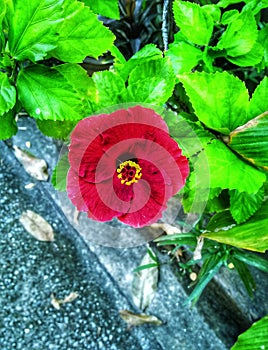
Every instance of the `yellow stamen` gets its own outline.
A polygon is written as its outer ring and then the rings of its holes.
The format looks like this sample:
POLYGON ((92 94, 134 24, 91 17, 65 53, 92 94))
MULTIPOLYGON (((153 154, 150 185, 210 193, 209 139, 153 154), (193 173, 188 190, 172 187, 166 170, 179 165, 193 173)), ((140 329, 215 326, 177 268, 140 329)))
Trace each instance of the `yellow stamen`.
POLYGON ((118 178, 121 179, 121 184, 125 184, 125 185, 129 186, 134 183, 137 183, 139 179, 140 179, 142 175, 141 170, 142 170, 140 166, 136 163, 133 161, 129 160, 119 164, 121 165, 117 168, 118 178))

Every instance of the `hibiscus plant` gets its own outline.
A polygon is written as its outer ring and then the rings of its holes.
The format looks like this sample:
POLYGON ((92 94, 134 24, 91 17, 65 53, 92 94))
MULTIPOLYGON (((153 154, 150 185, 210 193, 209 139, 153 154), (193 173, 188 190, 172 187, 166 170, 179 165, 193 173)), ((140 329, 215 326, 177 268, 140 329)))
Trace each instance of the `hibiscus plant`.
POLYGON ((193 265, 199 263, 200 271, 189 301, 196 301, 207 284, 223 265, 236 269, 251 296, 255 286, 248 264, 268 273, 268 261, 250 251, 264 254, 268 247, 268 97, 268 34, 267 1, 244 0, 194 1, 177 0, 164 2, 162 28, 149 30, 151 36, 126 56, 118 28, 137 28, 138 16, 145 21, 143 14, 150 5, 145 1, 136 1, 136 8, 130 6, 135 2, 109 1, 109 5, 100 0, 2 0, 0 4, 0 90, 0 139, 7 139, 17 132, 17 118, 22 118, 25 113, 36 120, 37 125, 45 135, 68 141, 70 157, 63 156, 53 174, 53 183, 58 190, 66 190, 73 204, 81 211, 86 211, 91 219, 106 221, 117 218, 124 223, 134 227, 148 226, 161 219, 168 200, 175 195, 182 202, 184 213, 196 214, 198 219, 192 226, 177 216, 172 224, 183 226, 183 232, 159 237, 155 240, 158 246, 172 245, 174 255, 180 250, 188 252, 188 259, 178 262, 182 269, 191 271, 193 265), (94 73, 87 74, 88 62, 94 62, 94 73))

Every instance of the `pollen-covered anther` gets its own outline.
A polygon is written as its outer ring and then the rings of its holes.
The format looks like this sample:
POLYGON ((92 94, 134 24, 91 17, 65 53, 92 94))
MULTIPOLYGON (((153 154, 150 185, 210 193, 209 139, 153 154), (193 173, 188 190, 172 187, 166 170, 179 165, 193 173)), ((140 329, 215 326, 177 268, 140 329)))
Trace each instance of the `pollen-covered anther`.
POLYGON ((130 160, 124 161, 126 162, 121 163, 117 169, 118 177, 121 181, 121 184, 125 184, 125 185, 129 186, 134 183, 137 183, 139 179, 140 179, 142 175, 141 170, 142 170, 140 166, 135 162, 130 160))

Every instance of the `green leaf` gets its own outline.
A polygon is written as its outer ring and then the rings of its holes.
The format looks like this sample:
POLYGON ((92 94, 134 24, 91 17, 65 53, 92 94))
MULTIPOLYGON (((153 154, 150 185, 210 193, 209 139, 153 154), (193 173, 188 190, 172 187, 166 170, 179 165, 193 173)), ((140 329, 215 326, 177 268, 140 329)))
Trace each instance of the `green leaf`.
POLYGON ((175 0, 173 4, 173 9, 175 21, 180 30, 185 37, 191 42, 200 45, 208 45, 213 31, 213 19, 209 13, 203 8, 196 4, 179 0, 175 0))
POLYGON ((202 6, 202 9, 206 11, 208 15, 210 15, 216 23, 220 21, 221 16, 221 12, 220 8, 217 5, 210 4, 202 6))
POLYGON ((244 6, 243 11, 251 11, 254 15, 258 14, 261 10, 268 7, 268 0, 253 0, 249 1, 245 1, 248 3, 244 6))
POLYGON ((229 210, 224 210, 224 211, 217 213, 212 217, 206 227, 206 231, 216 231, 221 228, 225 228, 229 227, 236 225, 234 220, 229 210))
POLYGON ((186 72, 190 72, 198 63, 202 58, 203 54, 201 50, 198 48, 193 46, 186 42, 180 41, 182 42, 175 42, 169 46, 169 48, 167 52, 166 51, 166 56, 169 57, 175 74, 181 74, 186 72))
POLYGON ((168 126, 171 137, 174 138, 179 145, 182 149, 185 156, 190 157, 196 154, 206 147, 208 143, 214 139, 214 135, 207 130, 204 129, 200 122, 193 122, 186 120, 180 116, 176 116, 176 121, 171 121, 168 113, 165 119, 168 126))
POLYGON ((58 37, 57 31, 59 22, 62 20, 62 6, 63 0, 18 0, 13 1, 14 7, 14 12, 9 17, 9 28, 8 39, 10 52, 13 58, 21 61, 24 60, 29 59, 33 62, 44 58, 48 52, 55 48, 58 37))
POLYGON ((250 162, 250 163, 268 170, 268 111, 259 116, 249 121, 249 122, 233 131, 230 135, 230 139, 228 145, 235 151, 250 162))
POLYGON ((226 197, 223 192, 217 197, 211 199, 209 198, 207 202, 206 206, 204 210, 204 213, 214 213, 221 212, 227 208, 229 204, 229 200, 226 199, 226 197))
POLYGON ((139 269, 139 271, 134 273, 132 284, 132 295, 134 304, 140 309, 144 310, 148 307, 152 300, 154 296, 155 292, 157 288, 159 274, 158 267, 155 261, 147 251, 141 262, 140 267, 146 267, 148 268, 139 269))
POLYGON ((145 62, 139 65, 134 69, 130 72, 128 83, 128 89, 129 95, 128 102, 137 102, 152 103, 158 105, 165 103, 172 94, 175 84, 175 78, 172 67, 167 57, 162 59, 154 60, 145 62))
POLYGON ((217 254, 213 254, 207 259, 204 262, 199 273, 197 284, 187 299, 187 302, 191 302, 195 303, 198 299, 207 285, 209 283, 219 270, 220 268, 223 264, 223 259, 221 255, 217 254))
POLYGON ((13 108, 16 102, 16 90, 14 86, 10 84, 7 74, 0 72, 0 116, 3 115, 11 109, 13 108))
POLYGON ((97 102, 97 94, 96 87, 94 83, 92 78, 87 75, 87 71, 83 69, 80 65, 76 64, 67 64, 69 63, 53 67, 62 75, 79 95, 83 100, 85 104, 85 113, 88 115, 95 111, 95 106, 97 102))
POLYGON ((99 0, 83 0, 84 3, 91 8, 93 12, 102 16, 103 16, 118 20, 120 19, 119 9, 118 0, 111 0, 107 1, 99 0))
POLYGON ((1 32, 2 22, 4 17, 6 13, 6 6, 5 1, 1 1, 3 2, 0 2, 0 30, 1 32))
POLYGON ((254 92, 250 101, 248 112, 248 120, 252 119, 258 116, 267 111, 268 111, 268 101, 267 97, 268 93, 268 77, 264 77, 264 78, 257 87, 254 92))
POLYGON ((197 185, 199 181, 196 181, 196 175, 193 171, 187 180, 185 188, 184 187, 182 202, 184 211, 187 213, 197 213, 199 214, 223 211, 229 204, 228 198, 222 192, 222 188, 209 188, 209 183, 207 184, 208 188, 201 188, 197 185))
POLYGON ((265 316, 260 320, 254 323, 253 324, 247 331, 243 333, 239 336, 237 341, 231 349, 232 350, 263 350, 268 348, 268 336, 267 338, 268 330, 268 316, 265 316))
POLYGON ((260 270, 267 273, 268 271, 268 260, 257 255, 252 253, 244 252, 246 251, 235 250, 233 256, 240 261, 259 269, 260 270))
POLYGON ((162 59, 163 55, 162 51, 156 47, 157 46, 153 44, 149 44, 145 46, 131 57, 127 62, 125 62, 123 66, 116 70, 120 72, 120 76, 124 79, 127 80, 128 77, 130 72, 141 64, 150 61, 155 60, 162 59))
POLYGON ((246 114, 249 96, 245 85, 241 80, 226 72, 217 72, 212 74, 204 72, 201 73, 198 72, 181 76, 179 78, 182 83, 191 102, 198 118, 203 123, 209 128, 220 132, 223 134, 229 134, 229 132, 248 121, 246 114))
POLYGON ((29 114, 36 119, 62 121, 66 120, 71 121, 79 120, 86 116, 87 106, 84 100, 84 96, 80 96, 73 88, 64 76, 55 69, 39 65, 20 70, 17 81, 17 87, 20 100, 23 106, 29 114))
POLYGON ((14 112, 11 110, 4 114, 5 115, 0 116, 0 140, 4 140, 9 138, 16 134, 18 129, 17 126, 15 119, 14 112))
POLYGON ((197 236, 192 233, 181 233, 179 234, 167 235, 159 237, 153 241, 156 242, 158 246, 175 245, 181 246, 186 245, 193 246, 195 247, 197 243, 197 236))
POLYGON ((110 71, 101 71, 93 74, 92 78, 96 86, 98 94, 99 99, 98 104, 99 108, 111 106, 123 102, 125 91, 126 89, 124 80, 119 75, 114 72, 110 71))
POLYGON ((244 55, 248 53, 253 47, 256 41, 258 34, 257 26, 254 15, 249 11, 243 11, 234 21, 229 24, 226 30, 223 34, 221 38, 216 47, 221 50, 225 49, 228 56, 234 57, 244 55))
MULTIPOLYGON (((230 5, 233 4, 241 3, 241 0, 222 0, 218 2, 217 6, 225 8, 230 5)), ((249 0, 247 0, 246 1, 242 1, 245 2, 249 0)))
POLYGON ((246 264, 242 261, 240 261, 234 257, 232 257, 231 262, 232 262, 240 277, 242 281, 243 282, 248 294, 251 298, 253 297, 253 293, 256 289, 256 285, 254 280, 246 264))
POLYGON ((238 224, 244 222, 250 217, 261 207, 264 197, 264 189, 262 188, 255 194, 249 194, 246 192, 240 192, 236 190, 229 191, 230 195, 230 210, 233 217, 238 224))
POLYGON ((38 127, 40 130, 44 135, 58 139, 65 140, 70 134, 73 129, 77 123, 78 122, 72 121, 64 121, 44 120, 37 120, 36 122, 38 127))
POLYGON ((221 19, 221 23, 224 25, 230 24, 231 23, 236 20, 236 19, 239 15, 239 11, 235 9, 232 10, 224 12, 221 19))
POLYGON ((68 159, 68 153, 62 154, 56 166, 53 171, 51 181, 56 190, 61 191, 66 191, 67 178, 68 172, 70 167, 68 159))
POLYGON ((57 47, 53 50, 52 55, 57 58, 63 61, 73 63, 82 62, 87 55, 96 58, 111 48, 114 40, 114 36, 111 31, 107 28, 98 20, 96 15, 90 11, 91 10, 82 3, 75 0, 65 0, 63 5, 64 9, 64 21, 59 27, 59 38, 57 43, 57 47))
POLYGON ((261 64, 261 69, 263 69, 268 66, 268 24, 261 29, 260 31, 259 29, 258 42, 264 47, 264 51, 263 60, 261 64))
POLYGON ((247 54, 235 57, 233 57, 227 56, 227 59, 234 64, 239 65, 237 66, 245 67, 254 66, 262 61, 264 52, 264 48, 260 43, 256 42, 255 42, 252 48, 247 54))
POLYGON ((241 248, 255 251, 260 252, 265 252, 268 248, 268 219, 267 215, 268 209, 268 201, 266 201, 258 211, 245 223, 226 229, 220 230, 216 232, 207 232, 203 234, 204 237, 223 243, 232 245, 241 248))
POLYGON ((256 194, 266 180, 265 174, 244 162, 244 161, 240 159, 227 147, 219 140, 213 140, 199 155, 195 165, 195 171, 197 174, 196 186, 200 188, 207 188, 208 180, 211 188, 231 189, 235 189, 241 192, 246 192, 249 194, 256 194))

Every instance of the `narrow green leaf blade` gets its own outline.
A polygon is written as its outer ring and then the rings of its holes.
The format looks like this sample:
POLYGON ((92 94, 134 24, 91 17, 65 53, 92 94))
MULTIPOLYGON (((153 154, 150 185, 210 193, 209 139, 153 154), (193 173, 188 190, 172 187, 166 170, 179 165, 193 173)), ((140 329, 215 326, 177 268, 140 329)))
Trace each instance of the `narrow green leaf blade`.
POLYGON ((201 73, 197 72, 195 73, 179 76, 180 81, 182 82, 187 94, 189 97, 198 118, 202 122, 208 127, 224 134, 229 134, 229 132, 248 121, 246 114, 249 96, 246 88, 243 82, 227 72, 218 72, 211 74, 204 72, 201 73))
POLYGON ((32 62, 43 59, 46 56, 47 52, 55 48, 58 37, 57 28, 59 23, 62 19, 62 6, 63 0, 18 0, 13 1, 14 7, 14 12, 9 17, 9 28, 8 39, 10 52, 13 58, 21 61, 29 58, 32 62))
POLYGON ((264 197, 264 189, 262 188, 255 194, 249 194, 246 192, 240 192, 236 190, 234 190, 230 191, 230 210, 233 217, 238 224, 244 222, 250 217, 261 207, 264 197))
POLYGON ((191 42, 200 45, 208 45, 213 31, 213 19, 207 11, 198 5, 187 1, 175 0, 173 4, 173 9, 175 21, 180 30, 185 37, 191 42))
POLYGON ((9 138, 16 134, 18 129, 17 126, 15 119, 14 112, 11 110, 4 114, 5 115, 0 116, 0 140, 4 140, 9 138))
POLYGON ((3 115, 11 109, 13 108, 16 102, 16 90, 14 86, 10 84, 7 74, 0 72, 0 116, 3 115))
POLYGON ((82 98, 72 87, 62 74, 61 74, 55 69, 39 65, 37 65, 20 71, 17 81, 17 85, 19 98, 23 106, 29 114, 36 119, 62 121, 66 120, 71 121, 76 121, 81 119, 86 116, 86 109, 83 95, 82 98))
POLYGON ((144 62, 131 71, 128 82, 128 89, 129 95, 128 102, 134 102, 153 103, 157 105, 161 105, 167 101, 172 94, 175 84, 175 78, 172 67, 170 63, 168 58, 163 58, 156 60, 152 60, 144 62))
POLYGON ((65 19, 59 29, 59 37, 56 48, 52 52, 53 56, 63 61, 71 63, 81 63, 86 56, 97 58, 112 47, 114 39, 114 36, 111 31, 107 28, 98 20, 96 15, 86 6, 82 3, 75 0, 65 0, 63 5, 64 9, 64 15, 65 19))
POLYGON ((262 206, 247 222, 233 227, 229 229, 220 230, 216 232, 206 232, 203 236, 210 239, 223 243, 228 244, 245 249, 260 252, 265 252, 268 248, 268 215, 267 217, 268 209, 268 200, 262 206))
POLYGON ((268 170, 268 111, 261 115, 249 121, 249 122, 233 131, 230 135, 230 140, 228 144, 232 149, 238 153, 244 158, 250 162, 257 166, 263 167, 264 169, 268 170))
POLYGON ((260 320, 254 323, 253 324, 247 331, 243 333, 239 336, 237 341, 231 349, 232 350, 264 350, 268 348, 268 336, 267 338, 268 330, 268 316, 265 316, 260 320))
POLYGON ((195 303, 198 299, 207 285, 209 283, 219 270, 223 263, 222 257, 219 255, 211 255, 203 264, 203 265, 199 273, 198 280, 197 284, 192 292, 187 299, 187 302, 191 302, 195 303))
POLYGON ((234 254, 235 258, 247 264, 255 267, 262 271, 267 273, 268 271, 268 260, 257 255, 252 253, 248 253, 244 251, 242 251, 236 250, 234 254))
POLYGON ((254 16, 251 11, 242 11, 239 16, 236 17, 234 21, 229 24, 226 30, 223 34, 221 38, 216 47, 221 50, 225 49, 228 56, 235 57, 247 54, 253 47, 257 39, 258 33, 256 21, 254 16))
POLYGON ((232 262, 240 277, 242 281, 243 282, 248 294, 252 299, 253 295, 254 290, 255 292, 256 286, 255 282, 245 262, 239 260, 234 257, 232 257, 231 262, 232 262))

